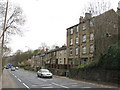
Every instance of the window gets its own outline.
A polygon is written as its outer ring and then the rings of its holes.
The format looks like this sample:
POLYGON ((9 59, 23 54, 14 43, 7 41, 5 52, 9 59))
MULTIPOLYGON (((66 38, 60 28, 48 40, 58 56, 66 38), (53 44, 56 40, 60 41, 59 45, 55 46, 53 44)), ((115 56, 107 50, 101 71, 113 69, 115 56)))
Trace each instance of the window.
POLYGON ((62 59, 60 57, 60 63, 62 63, 62 59))
POLYGON ((69 54, 72 55, 72 48, 70 48, 69 54))
POLYGON ((73 28, 70 29, 70 34, 73 34, 73 28))
POLYGON ((82 27, 82 30, 86 30, 86 24, 84 23, 82 27))
POLYGON ((93 53, 94 51, 94 45, 90 45, 90 53, 93 53))
POLYGON ((66 54, 66 50, 64 50, 64 54, 66 54))
POLYGON ((76 38, 76 44, 80 43, 79 42, 79 38, 77 36, 76 38))
POLYGON ((73 43, 73 39, 70 39, 70 45, 74 44, 73 43))
POLYGON ((93 27, 93 23, 94 22, 90 21, 90 27, 93 27))
POLYGON ((61 56, 61 52, 59 52, 60 57, 61 56))
POLYGON ((76 27, 76 31, 78 34, 79 30, 79 26, 76 27))
POLYGON ((90 33, 90 40, 94 40, 94 34, 92 33, 90 33))
POLYGON ((86 34, 83 35, 83 40, 81 41, 86 42, 86 34))
POLYGON ((86 54, 86 46, 83 46, 82 49, 82 53, 85 54, 86 54))
POLYGON ((78 48, 76 48, 76 55, 78 55, 78 48))

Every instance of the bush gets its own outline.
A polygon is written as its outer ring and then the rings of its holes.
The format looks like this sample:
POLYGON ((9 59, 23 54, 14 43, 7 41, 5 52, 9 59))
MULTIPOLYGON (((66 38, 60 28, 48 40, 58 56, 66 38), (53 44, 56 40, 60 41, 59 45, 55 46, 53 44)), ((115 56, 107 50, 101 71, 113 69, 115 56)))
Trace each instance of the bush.
POLYGON ((120 70, 120 46, 116 44, 117 45, 114 45, 110 46, 106 54, 102 55, 99 60, 94 60, 94 61, 87 64, 80 65, 73 68, 78 68, 83 69, 81 68, 86 69, 100 68, 103 69, 108 69, 112 70, 110 69, 115 70, 120 70))
POLYGON ((25 66, 24 69, 26 70, 30 70, 32 68, 29 66, 25 66))
POLYGON ((105 69, 115 69, 119 70, 120 68, 120 46, 118 45, 113 45, 111 46, 110 46, 107 53, 100 58, 101 63, 101 67, 103 67, 105 69))

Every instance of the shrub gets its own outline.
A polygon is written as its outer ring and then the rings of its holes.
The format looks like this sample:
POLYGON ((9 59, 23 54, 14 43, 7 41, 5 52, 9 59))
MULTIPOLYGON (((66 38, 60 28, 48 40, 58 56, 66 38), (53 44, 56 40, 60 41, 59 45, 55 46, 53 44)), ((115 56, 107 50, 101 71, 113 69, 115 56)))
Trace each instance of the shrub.
POLYGON ((26 70, 30 70, 32 68, 29 66, 25 66, 24 69, 26 70))
POLYGON ((120 68, 120 46, 118 45, 113 45, 109 47, 108 51, 105 55, 100 58, 101 64, 101 66, 105 69, 115 69, 119 70, 120 68))
POLYGON ((81 68, 88 69, 98 68, 105 69, 120 70, 120 46, 118 44, 110 46, 106 54, 102 55, 99 60, 95 60, 87 64, 80 65, 73 68, 78 68, 83 69, 81 68))

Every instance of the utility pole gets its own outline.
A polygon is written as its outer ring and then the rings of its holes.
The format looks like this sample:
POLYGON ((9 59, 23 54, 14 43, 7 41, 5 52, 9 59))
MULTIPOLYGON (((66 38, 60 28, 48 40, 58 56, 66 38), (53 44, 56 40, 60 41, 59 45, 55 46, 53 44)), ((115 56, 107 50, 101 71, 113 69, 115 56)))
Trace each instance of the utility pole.
POLYGON ((4 23, 3 30, 0 43, 0 81, 2 81, 2 77, 1 79, 2 75, 2 65, 3 55, 4 43, 4 38, 6 30, 6 24, 7 18, 8 6, 8 0, 7 0, 5 12, 4 23))

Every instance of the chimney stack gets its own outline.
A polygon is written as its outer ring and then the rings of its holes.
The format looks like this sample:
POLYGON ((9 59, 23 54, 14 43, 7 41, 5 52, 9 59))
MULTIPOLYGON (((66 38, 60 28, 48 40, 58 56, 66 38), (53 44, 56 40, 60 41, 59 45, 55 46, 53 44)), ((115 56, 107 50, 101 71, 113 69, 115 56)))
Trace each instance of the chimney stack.
POLYGON ((118 8, 120 11, 120 0, 118 3, 118 8))
POLYGON ((85 13, 85 18, 86 20, 91 18, 92 16, 92 14, 90 13, 85 13))
POLYGON ((80 23, 84 22, 84 20, 83 16, 80 16, 79 20, 79 24, 80 23))
POLYGON ((120 0, 118 3, 117 12, 120 16, 120 0))

